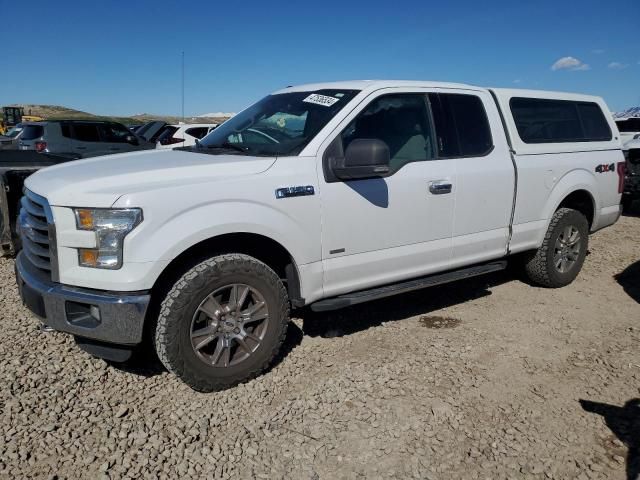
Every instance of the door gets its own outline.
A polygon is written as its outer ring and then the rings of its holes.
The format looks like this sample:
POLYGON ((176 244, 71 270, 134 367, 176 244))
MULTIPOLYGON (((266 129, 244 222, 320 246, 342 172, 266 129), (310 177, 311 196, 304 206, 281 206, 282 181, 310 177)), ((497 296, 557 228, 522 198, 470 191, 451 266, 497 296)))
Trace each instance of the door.
POLYGON ((71 141, 72 147, 72 151, 84 158, 95 156, 104 155, 115 152, 109 152, 106 144, 102 142, 98 130, 98 124, 90 122, 73 122, 71 124, 73 141, 71 141))
POLYGON ((436 159, 435 136, 429 112, 427 91, 384 89, 374 94, 346 117, 337 131, 320 150, 321 157, 337 144, 342 153, 355 138, 376 138, 386 143, 390 152, 390 171, 387 177, 352 181, 334 181, 326 175, 327 162, 319 159, 322 212, 322 252, 324 275, 324 295, 330 296, 406 279, 445 269, 451 258, 453 220, 456 188, 455 161, 436 159))
POLYGON ((104 148, 111 154, 121 153, 133 150, 137 150, 139 148, 137 144, 129 143, 127 139, 133 136, 130 130, 122 125, 115 123, 106 123, 97 125, 101 140, 104 144, 104 148))
POLYGON ((515 171, 495 103, 488 92, 470 91, 464 92, 448 90, 439 90, 428 95, 437 134, 438 158, 450 158, 456 164, 457 180, 456 202, 453 229, 453 246, 451 268, 470 265, 506 256, 515 185, 515 171))

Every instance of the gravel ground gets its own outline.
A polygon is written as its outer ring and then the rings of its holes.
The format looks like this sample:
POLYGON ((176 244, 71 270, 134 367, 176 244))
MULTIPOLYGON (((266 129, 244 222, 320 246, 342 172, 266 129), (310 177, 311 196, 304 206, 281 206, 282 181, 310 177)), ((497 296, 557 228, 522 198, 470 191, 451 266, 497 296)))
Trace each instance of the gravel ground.
POLYGON ((559 478, 632 478, 640 465, 640 385, 640 217, 623 217, 615 226, 594 235, 583 272, 573 284, 557 291, 531 287, 509 272, 405 295, 335 313, 319 315, 304 314, 290 325, 285 355, 270 372, 244 385, 218 394, 199 394, 186 387, 151 360, 144 366, 115 367, 81 352, 67 335, 38 333, 38 323, 19 303, 11 259, 0 260, 0 478, 104 478, 175 477, 332 479, 339 478, 559 478))

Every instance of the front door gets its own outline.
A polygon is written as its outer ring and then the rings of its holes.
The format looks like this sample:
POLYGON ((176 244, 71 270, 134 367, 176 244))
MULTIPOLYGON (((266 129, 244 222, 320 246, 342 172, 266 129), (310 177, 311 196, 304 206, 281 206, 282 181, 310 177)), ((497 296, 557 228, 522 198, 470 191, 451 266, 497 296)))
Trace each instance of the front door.
POLYGON ((345 118, 334 134, 320 149, 318 162, 322 211, 322 252, 324 275, 324 295, 331 296, 418 276, 445 269, 451 259, 456 186, 455 161, 436 159, 436 141, 428 104, 427 91, 396 89, 385 89, 373 94, 345 118), (374 138, 385 142, 389 148, 391 158, 389 175, 384 178, 349 181, 333 181, 325 176, 322 158, 330 144, 338 137, 344 152, 352 140, 359 138, 374 138))

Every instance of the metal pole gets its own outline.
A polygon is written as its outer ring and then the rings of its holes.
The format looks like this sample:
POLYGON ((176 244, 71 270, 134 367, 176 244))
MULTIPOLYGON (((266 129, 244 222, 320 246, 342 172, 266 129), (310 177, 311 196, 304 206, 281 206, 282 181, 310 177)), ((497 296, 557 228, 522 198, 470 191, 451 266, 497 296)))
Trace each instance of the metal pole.
POLYGON ((185 99, 185 93, 184 89, 185 85, 185 73, 184 66, 185 68, 184 61, 184 51, 182 51, 182 99, 181 103, 182 107, 181 109, 182 123, 186 122, 185 121, 184 103, 185 99))

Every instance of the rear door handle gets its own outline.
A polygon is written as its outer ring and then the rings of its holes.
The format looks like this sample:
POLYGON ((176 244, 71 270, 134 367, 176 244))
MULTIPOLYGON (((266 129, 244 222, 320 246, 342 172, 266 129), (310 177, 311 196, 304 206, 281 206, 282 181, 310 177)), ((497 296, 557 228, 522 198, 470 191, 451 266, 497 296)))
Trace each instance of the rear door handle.
POLYGON ((447 180, 438 180, 429 182, 429 190, 432 194, 437 195, 446 194, 451 193, 452 189, 452 184, 447 180))

